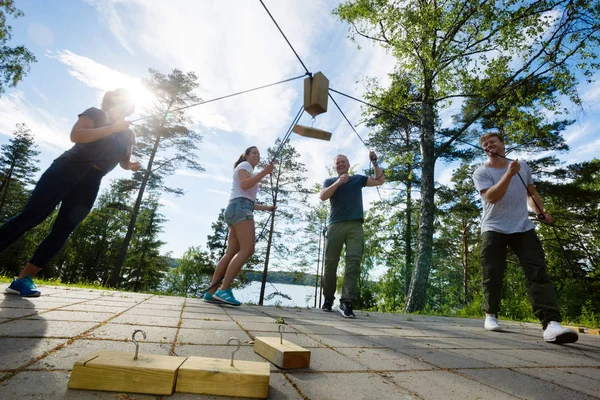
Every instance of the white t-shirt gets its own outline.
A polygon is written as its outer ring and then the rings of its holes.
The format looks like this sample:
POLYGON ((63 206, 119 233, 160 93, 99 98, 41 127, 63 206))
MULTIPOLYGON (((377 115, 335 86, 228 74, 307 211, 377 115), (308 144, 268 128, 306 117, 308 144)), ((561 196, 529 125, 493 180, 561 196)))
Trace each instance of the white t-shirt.
POLYGON ((251 164, 247 161, 243 161, 234 169, 233 180, 233 184, 231 192, 230 200, 241 197, 246 198, 254 202, 258 191, 258 184, 257 184, 246 190, 241 189, 239 170, 247 170, 252 176, 254 170, 251 164))
MULTIPOLYGON (((481 220, 481 232, 492 231, 505 234, 510 234, 519 232, 523 232, 534 229, 534 224, 528 217, 527 199, 528 195, 526 187, 518 176, 516 175, 512 177, 505 195, 495 204, 488 203, 482 196, 483 214, 481 220)), ((473 178, 476 189, 480 192, 493 186, 499 181, 508 169, 508 164, 503 168, 494 168, 484 165, 479 167, 475 170, 473 178)), ((528 165, 524 161, 519 161, 521 167, 519 173, 524 182, 528 185, 533 184, 532 174, 528 165)))

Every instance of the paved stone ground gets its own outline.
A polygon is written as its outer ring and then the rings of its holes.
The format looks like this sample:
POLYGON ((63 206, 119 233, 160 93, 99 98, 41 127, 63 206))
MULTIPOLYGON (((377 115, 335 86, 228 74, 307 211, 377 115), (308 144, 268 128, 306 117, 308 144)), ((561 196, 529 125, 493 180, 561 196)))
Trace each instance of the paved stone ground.
POLYGON ((224 344, 234 335, 244 343, 235 359, 265 361, 253 352, 252 339, 256 336, 277 336, 278 320, 281 316, 286 324, 285 339, 311 350, 311 368, 283 371, 271 364, 269 399, 495 399, 600 399, 600 336, 581 335, 577 344, 561 346, 543 343, 540 326, 533 324, 503 323, 505 332, 488 332, 483 329, 481 320, 358 312, 355 320, 343 319, 339 313, 308 309, 247 306, 229 307, 207 304, 199 300, 129 293, 58 287, 42 287, 43 297, 27 299, 12 295, 0 295, 0 399, 172 399, 177 400, 226 398, 176 393, 170 397, 66 389, 70 371, 76 360, 102 349, 133 352, 135 347, 129 340, 134 329, 144 329, 148 335, 139 348, 141 353, 186 356, 192 355, 229 358, 230 351, 224 344))

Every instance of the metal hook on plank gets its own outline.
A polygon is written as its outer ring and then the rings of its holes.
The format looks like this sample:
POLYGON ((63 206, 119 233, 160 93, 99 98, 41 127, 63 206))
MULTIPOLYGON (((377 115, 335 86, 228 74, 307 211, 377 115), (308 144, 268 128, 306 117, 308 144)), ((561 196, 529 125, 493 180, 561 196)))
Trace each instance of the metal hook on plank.
POLYGON ((231 337, 228 341, 227 344, 228 346, 231 342, 232 341, 236 341, 237 343, 237 348, 233 351, 231 355, 231 359, 230 366, 233 366, 234 364, 234 354, 241 348, 241 344, 240 340, 235 337, 231 337))
POLYGON ((142 330, 138 329, 134 331, 132 335, 132 342, 135 344, 136 348, 134 358, 134 360, 138 360, 139 344, 135 338, 136 334, 141 332, 143 334, 143 338, 146 339, 146 332, 142 330))

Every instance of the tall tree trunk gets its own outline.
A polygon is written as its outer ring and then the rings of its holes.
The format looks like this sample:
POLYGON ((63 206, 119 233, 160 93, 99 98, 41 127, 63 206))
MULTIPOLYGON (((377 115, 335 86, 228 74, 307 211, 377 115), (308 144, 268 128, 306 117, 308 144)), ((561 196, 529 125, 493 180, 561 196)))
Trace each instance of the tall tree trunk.
POLYGON ((321 248, 321 241, 322 243, 321 236, 320 227, 319 225, 318 233, 319 237, 318 252, 317 265, 315 277, 315 289, 314 308, 318 307, 317 306, 317 300, 319 281, 319 268, 320 264, 321 248))
POLYGON ((463 304, 466 305, 468 301, 468 224, 463 221, 462 232, 462 236, 463 258, 463 282, 464 296, 464 300, 463 304))
POLYGON ((13 162, 7 175, 3 183, 0 187, 2 191, 2 196, 0 200, 0 216, 1 214, 5 204, 8 193, 8 189, 11 181, 15 165, 15 162, 13 162))
POLYGON ((161 139, 160 131, 157 133, 150 159, 141 185, 138 194, 131 216, 127 232, 122 243, 117 261, 116 262, 110 278, 109 286, 114 287, 119 287, 120 283, 120 276, 122 268, 126 259, 128 248, 133 235, 135 226, 141 205, 145 189, 147 185, 152 169, 153 164, 161 139))
MULTIPOLYGON (((271 219, 266 252, 265 261, 262 279, 261 283, 261 287, 258 305, 263 306, 264 294, 266 286, 268 267, 274 229, 275 211, 272 211, 271 219)), ((279 167, 273 197, 273 205, 276 205, 277 201, 278 193, 278 185, 282 171, 279 167)))
POLYGON ((423 94, 420 136, 422 163, 421 195, 422 201, 421 217, 419 225, 417 244, 417 256, 413 270, 405 311, 410 312, 421 310, 425 307, 427 286, 431 266, 432 256, 433 231, 435 206, 434 201, 435 190, 434 183, 435 151, 434 137, 435 133, 435 116, 434 105, 431 99, 432 80, 426 80, 425 87, 423 94))
MULTIPOLYGON (((408 164, 408 178, 406 184, 406 204, 405 217, 406 221, 405 226, 405 234, 404 238, 405 242, 405 284, 404 291, 405 299, 408 295, 411 281, 409 278, 411 276, 412 264, 412 245, 411 241, 412 233, 412 180, 411 176, 412 172, 412 165, 408 164)), ((406 141, 406 145, 409 146, 410 140, 410 133, 409 128, 405 130, 406 135, 405 139, 406 141)))

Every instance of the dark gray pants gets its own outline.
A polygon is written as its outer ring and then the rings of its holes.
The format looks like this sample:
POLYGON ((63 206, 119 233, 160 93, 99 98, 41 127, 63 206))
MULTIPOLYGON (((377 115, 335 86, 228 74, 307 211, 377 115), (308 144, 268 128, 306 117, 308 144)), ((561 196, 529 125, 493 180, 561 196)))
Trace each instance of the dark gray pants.
POLYGON ((503 280, 506 268, 507 248, 510 247, 517 256, 525 274, 530 301, 532 305, 534 315, 542 322, 544 329, 550 321, 561 321, 557 298, 552 284, 546 272, 544 252, 541 243, 534 230, 530 230, 522 233, 505 234, 489 231, 483 233, 481 254, 483 277, 483 309, 486 313, 497 314, 499 310, 503 280))
POLYGON ((357 286, 360 275, 361 265, 364 247, 364 232, 361 220, 351 220, 339 222, 329 225, 327 231, 325 255, 325 263, 323 283, 323 291, 325 299, 333 302, 336 289, 337 273, 337 269, 342 249, 345 243, 346 249, 346 264, 343 281, 341 302, 348 301, 354 303, 357 299, 357 286))

